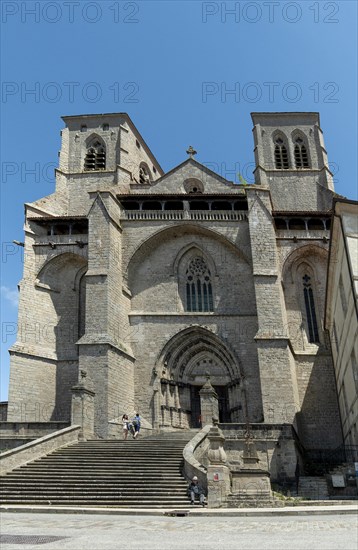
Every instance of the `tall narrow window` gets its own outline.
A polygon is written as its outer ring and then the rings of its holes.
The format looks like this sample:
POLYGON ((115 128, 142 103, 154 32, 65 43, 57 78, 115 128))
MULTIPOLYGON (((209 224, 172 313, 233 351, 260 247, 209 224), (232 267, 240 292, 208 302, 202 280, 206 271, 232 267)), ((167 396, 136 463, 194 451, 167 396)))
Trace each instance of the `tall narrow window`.
POLYGON ((277 137, 275 140, 275 153, 274 151, 275 159, 275 165, 276 169, 288 169, 289 165, 287 149, 281 137, 277 137))
POLYGON ((303 289, 308 329, 309 343, 319 343, 319 338, 317 320, 314 299, 312 287, 311 282, 311 278, 306 274, 303 278, 303 289))
POLYGON ((186 310, 190 312, 200 311, 205 312, 213 311, 213 298, 211 278, 211 274, 204 259, 197 256, 190 261, 186 274, 186 310))
POLYGON ((105 170, 106 166, 106 155, 105 148, 100 141, 95 141, 87 150, 85 159, 84 166, 85 171, 105 170))
POLYGON ((302 138, 299 137, 295 139, 294 153, 295 161, 296 168, 309 168, 309 164, 307 151, 306 147, 302 138))
POLYGON ((347 312, 347 307, 348 309, 347 302, 344 287, 343 282, 342 275, 340 275, 339 284, 339 289, 342 307, 344 316, 346 316, 347 312))

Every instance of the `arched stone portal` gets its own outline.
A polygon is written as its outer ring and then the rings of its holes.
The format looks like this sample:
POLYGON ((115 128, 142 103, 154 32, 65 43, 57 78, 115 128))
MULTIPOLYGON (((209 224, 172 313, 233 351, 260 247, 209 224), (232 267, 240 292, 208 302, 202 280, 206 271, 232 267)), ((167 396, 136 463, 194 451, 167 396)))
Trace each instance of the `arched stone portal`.
POLYGON ((201 422, 200 397, 199 393, 209 374, 212 385, 218 394, 219 404, 219 422, 244 422, 246 410, 242 370, 237 359, 234 354, 220 338, 209 330, 198 326, 194 326, 184 330, 170 339, 162 351, 157 361, 155 370, 156 378, 154 385, 155 396, 154 403, 154 421, 155 427, 169 428, 189 428, 200 427, 201 422))

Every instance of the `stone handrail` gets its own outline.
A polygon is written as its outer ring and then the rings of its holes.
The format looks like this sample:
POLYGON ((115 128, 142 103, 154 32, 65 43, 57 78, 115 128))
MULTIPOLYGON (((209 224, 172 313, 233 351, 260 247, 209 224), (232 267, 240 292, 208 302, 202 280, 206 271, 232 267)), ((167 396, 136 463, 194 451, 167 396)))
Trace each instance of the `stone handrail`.
POLYGON ((184 465, 184 474, 187 479, 190 480, 195 476, 198 476, 199 484, 206 488, 207 488, 207 471, 206 467, 201 464, 197 459, 195 455, 197 450, 207 439, 208 432, 210 431, 211 426, 207 425, 188 442, 183 451, 184 465))
POLYGON ((36 438, 44 436, 69 426, 69 422, 54 421, 46 422, 27 422, 5 421, 0 421, 0 438, 6 438, 11 437, 20 439, 25 436, 36 438))
POLYGON ((39 438, 34 441, 25 444, 5 452, 0 456, 0 474, 2 475, 13 470, 13 469, 40 458, 64 446, 70 445, 78 442, 81 431, 81 426, 70 426, 39 438))

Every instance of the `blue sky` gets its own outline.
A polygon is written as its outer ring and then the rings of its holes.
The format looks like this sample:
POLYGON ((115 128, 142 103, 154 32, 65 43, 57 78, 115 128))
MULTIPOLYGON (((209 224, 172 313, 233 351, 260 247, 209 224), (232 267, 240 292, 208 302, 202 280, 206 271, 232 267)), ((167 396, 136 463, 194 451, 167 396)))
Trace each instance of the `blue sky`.
POLYGON ((17 284, 21 278, 23 266, 22 249, 12 246, 13 239, 23 241, 23 205, 54 191, 53 168, 57 165, 62 115, 85 113, 128 112, 166 172, 185 159, 187 146, 191 143, 198 152, 197 159, 231 180, 240 171, 248 181, 252 181, 253 145, 250 111, 319 111, 330 163, 335 176, 336 192, 351 198, 357 198, 357 2, 346 0, 338 2, 312 1, 290 2, 203 2, 199 1, 89 2, 85 1, 21 2, 3 0, 1 4, 2 43, 1 218, 2 259, 1 264, 1 319, 2 325, 1 378, 1 400, 7 400, 9 368, 8 348, 14 342, 17 318, 17 284))

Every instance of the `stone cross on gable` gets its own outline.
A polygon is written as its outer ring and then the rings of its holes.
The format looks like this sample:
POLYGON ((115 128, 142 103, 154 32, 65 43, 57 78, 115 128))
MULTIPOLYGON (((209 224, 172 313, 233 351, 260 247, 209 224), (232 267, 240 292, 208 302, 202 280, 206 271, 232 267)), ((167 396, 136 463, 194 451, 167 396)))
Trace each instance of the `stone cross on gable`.
POLYGON ((193 158, 193 156, 197 154, 197 151, 190 145, 187 151, 186 150, 187 154, 191 157, 189 158, 193 158))

